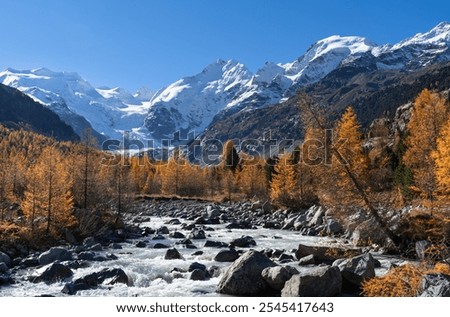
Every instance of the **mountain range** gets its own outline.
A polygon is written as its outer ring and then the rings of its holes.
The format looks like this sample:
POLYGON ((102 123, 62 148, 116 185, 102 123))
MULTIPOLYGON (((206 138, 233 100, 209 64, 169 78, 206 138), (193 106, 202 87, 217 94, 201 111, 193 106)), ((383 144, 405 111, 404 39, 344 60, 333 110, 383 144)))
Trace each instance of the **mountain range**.
POLYGON ((363 37, 334 35, 316 42, 302 56, 290 63, 278 63, 268 62, 254 73, 238 61, 220 59, 204 68, 200 73, 180 79, 154 93, 149 88, 143 88, 132 94, 120 88, 94 87, 77 73, 54 72, 45 68, 30 70, 7 69, 0 73, 0 83, 17 89, 54 112, 79 135, 87 128, 91 128, 98 139, 129 137, 142 140, 153 139, 157 146, 162 139, 172 139, 175 133, 186 143, 195 137, 224 139, 254 137, 256 132, 260 136, 271 127, 281 137, 293 136, 291 129, 300 129, 292 122, 295 115, 295 97, 301 90, 338 111, 349 104, 353 104, 366 125, 379 115, 392 113, 403 102, 409 102, 416 90, 424 89, 426 85, 416 81, 428 80, 428 86, 437 84, 447 88, 445 80, 450 60, 450 23, 442 22, 428 32, 417 34, 396 44, 378 45, 363 37), (390 96, 390 100, 384 97, 385 103, 380 103, 384 95, 380 95, 381 91, 390 96))

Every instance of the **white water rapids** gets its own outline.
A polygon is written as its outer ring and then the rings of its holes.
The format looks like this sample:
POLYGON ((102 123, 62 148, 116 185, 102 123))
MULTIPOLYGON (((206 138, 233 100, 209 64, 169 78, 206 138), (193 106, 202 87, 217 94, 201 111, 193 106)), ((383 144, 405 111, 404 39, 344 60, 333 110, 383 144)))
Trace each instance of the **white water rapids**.
MULTIPOLYGON (((132 287, 123 284, 107 285, 107 280, 95 289, 79 291, 76 296, 119 296, 123 297, 146 296, 156 297, 161 296, 220 296, 215 292, 217 284, 220 280, 220 276, 204 281, 194 281, 189 279, 190 273, 183 273, 183 278, 174 278, 170 272, 176 267, 187 271, 190 264, 196 261, 209 267, 218 265, 223 271, 232 263, 215 262, 213 257, 222 249, 203 247, 206 240, 220 241, 227 243, 236 238, 246 235, 253 237, 257 245, 253 249, 262 250, 267 248, 276 249, 285 249, 289 255, 292 250, 297 248, 299 243, 314 245, 339 243, 337 239, 326 237, 316 237, 302 236, 298 232, 260 228, 255 230, 247 229, 225 229, 226 224, 207 225, 215 230, 205 232, 207 239, 197 240, 191 240, 198 249, 189 249, 174 243, 180 240, 166 237, 166 240, 151 240, 151 237, 132 240, 127 243, 121 243, 122 249, 114 250, 106 248, 97 254, 114 253, 119 259, 103 262, 89 262, 89 267, 73 269, 74 274, 72 280, 100 271, 105 268, 122 268, 132 281, 132 287), (153 249, 152 246, 156 243, 163 243, 177 248, 184 258, 177 260, 164 260, 167 249, 153 249), (136 248, 135 243, 140 240, 148 242, 146 248, 136 248), (194 251, 203 251, 203 255, 193 256, 194 251)), ((8 286, 0 287, 0 296, 37 296, 41 295, 68 296, 60 292, 67 281, 48 285, 42 282, 34 284, 27 281, 27 277, 38 274, 39 268, 20 269, 14 276, 16 283, 8 286)), ((188 236, 190 231, 179 230, 180 225, 169 225, 164 223, 172 218, 164 218, 152 217, 149 222, 142 223, 141 227, 159 228, 166 225, 171 232, 177 230, 188 236)), ((390 260, 381 259, 384 272, 390 260)), ((287 263, 301 270, 295 262, 287 263)))

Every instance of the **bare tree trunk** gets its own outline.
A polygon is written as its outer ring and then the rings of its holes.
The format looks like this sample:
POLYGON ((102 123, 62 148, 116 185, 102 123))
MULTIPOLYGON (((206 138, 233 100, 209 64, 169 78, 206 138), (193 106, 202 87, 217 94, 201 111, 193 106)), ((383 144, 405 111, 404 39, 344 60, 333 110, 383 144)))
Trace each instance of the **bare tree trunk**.
MULTIPOLYGON (((396 246, 399 246, 401 242, 401 238, 393 232, 382 218, 378 210, 374 206, 365 190, 356 176, 356 175, 351 169, 349 165, 344 163, 344 169, 347 176, 351 181, 355 187, 359 195, 363 200, 369 212, 381 229, 392 241, 396 246)), ((299 107, 301 111, 307 111, 308 119, 314 122, 320 129, 325 130, 326 128, 325 122, 325 118, 321 118, 318 109, 314 109, 312 102, 309 97, 305 96, 300 102, 299 107)), ((336 148, 332 147, 331 150, 332 152, 340 162, 345 162, 345 160, 340 153, 336 148)))

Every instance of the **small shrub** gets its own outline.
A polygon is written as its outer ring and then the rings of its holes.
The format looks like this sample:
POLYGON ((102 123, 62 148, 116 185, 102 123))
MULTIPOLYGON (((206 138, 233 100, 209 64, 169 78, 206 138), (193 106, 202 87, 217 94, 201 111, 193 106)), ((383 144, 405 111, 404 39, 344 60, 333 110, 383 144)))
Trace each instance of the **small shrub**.
POLYGON ((385 276, 373 278, 364 282, 362 286, 362 295, 369 297, 416 297, 420 290, 419 291, 420 284, 425 274, 431 274, 435 273, 450 274, 450 267, 448 264, 438 263, 433 266, 429 266, 424 263, 420 264, 421 265, 408 264, 391 269, 385 276))

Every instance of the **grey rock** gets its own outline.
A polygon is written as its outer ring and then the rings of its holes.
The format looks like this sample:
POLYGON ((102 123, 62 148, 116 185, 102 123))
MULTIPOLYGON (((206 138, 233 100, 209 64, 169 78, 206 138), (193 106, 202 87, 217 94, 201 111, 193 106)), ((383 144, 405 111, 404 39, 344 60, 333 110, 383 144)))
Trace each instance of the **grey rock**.
POLYGON ((83 240, 83 246, 87 247, 91 247, 93 245, 97 243, 95 239, 96 238, 90 237, 88 237, 83 240))
POLYGON ((248 251, 236 260, 224 273, 217 287, 217 293, 241 296, 254 296, 264 294, 271 291, 270 287, 261 276, 262 271, 266 268, 276 266, 276 264, 259 252, 255 251, 248 251))
POLYGON ((323 222, 323 217, 325 214, 325 210, 320 205, 316 210, 312 218, 309 222, 308 225, 312 227, 313 226, 317 226, 322 224, 323 222))
POLYGON ((207 272, 206 271, 206 266, 202 264, 197 262, 194 262, 189 266, 188 271, 189 272, 191 272, 197 269, 200 270, 207 272))
POLYGON ((262 206, 261 202, 257 201, 255 203, 254 201, 251 205, 251 210, 253 211, 257 211, 257 210, 262 208, 262 206))
POLYGON ((357 248, 352 248, 340 246, 311 246, 302 244, 298 244, 300 245, 295 253, 297 260, 308 255, 313 255, 317 262, 329 261, 333 261, 339 258, 345 257, 346 253, 351 250, 355 252, 361 252, 361 250, 357 248))
POLYGON ((183 233, 177 231, 170 233, 170 235, 169 236, 176 239, 184 239, 185 237, 185 235, 183 233))
POLYGON ((207 217, 211 219, 212 218, 217 218, 221 216, 221 212, 220 211, 217 207, 209 205, 206 208, 207 217))
POLYGON ((168 249, 169 247, 168 245, 160 243, 156 243, 153 247, 155 249, 168 249))
POLYGON ((53 263, 44 269, 44 270, 39 276, 33 277, 29 280, 33 283, 36 283, 43 282, 47 284, 55 283, 59 281, 61 281, 72 276, 73 274, 72 270, 66 266, 62 264, 58 263, 53 263))
POLYGON ((38 257, 39 263, 41 265, 46 265, 56 261, 68 261, 72 260, 72 254, 66 249, 62 247, 54 247, 43 253, 38 257))
POLYGON ((327 266, 325 267, 320 267, 307 274, 297 274, 292 276, 285 284, 281 292, 281 297, 327 297, 336 296, 341 293, 342 285, 342 277, 338 267, 327 266))
POLYGON ((352 284, 359 287, 365 281, 371 278, 375 277, 375 261, 370 253, 365 254, 348 259, 341 262, 337 265, 342 275, 343 279, 352 284))
POLYGON ((421 291, 420 297, 450 297, 450 275, 440 274, 426 274, 422 280, 419 288, 421 291))
POLYGON ((173 249, 168 249, 165 254, 164 259, 168 260, 179 259, 183 259, 182 255, 179 252, 176 248, 171 248, 173 249))
POLYGON ((162 235, 169 234, 169 229, 165 226, 163 226, 161 227, 156 230, 156 234, 160 234, 162 235))
POLYGON ((230 250, 223 250, 219 251, 217 255, 214 257, 214 261, 221 262, 233 262, 237 259, 239 258, 239 254, 236 250, 232 249, 228 249, 230 250))
POLYGON ((144 248, 146 247, 146 243, 143 241, 138 241, 135 245, 135 247, 140 248, 144 248))
POLYGON ((422 260, 425 258, 426 254, 426 250, 430 247, 430 243, 429 242, 425 240, 422 240, 415 243, 415 249, 416 255, 418 259, 422 260))
POLYGON ((194 228, 192 232, 188 235, 189 239, 206 239, 205 233, 204 230, 199 229, 195 228, 194 228))
POLYGON ((251 236, 242 236, 242 237, 232 240, 230 243, 231 246, 246 248, 254 246, 256 246, 256 242, 255 241, 251 236))
POLYGON ((326 220, 326 232, 329 234, 337 234, 343 231, 343 228, 341 224, 334 219, 330 218, 326 220))
POLYGON ((224 248, 228 247, 228 244, 224 243, 225 242, 221 242, 215 241, 207 240, 204 245, 204 247, 222 248, 224 248))
POLYGON ((264 213, 264 214, 268 214, 272 212, 273 212, 274 208, 272 204, 268 201, 267 201, 262 205, 262 209, 264 213))
POLYGON ((262 278, 270 285, 270 287, 277 291, 281 291, 288 280, 295 274, 300 274, 295 268, 288 266, 277 266, 275 267, 269 267, 263 270, 261 274, 262 278))
POLYGON ((190 279, 193 280, 202 281, 207 279, 207 272, 199 269, 195 269, 191 272, 190 279))
POLYGON ((151 240, 165 240, 165 237, 159 234, 158 234, 154 236, 153 236, 151 240))
POLYGON ((119 283, 128 285, 132 285, 131 280, 123 270, 119 268, 114 268, 112 269, 106 268, 98 272, 93 273, 78 279, 74 281, 74 284, 83 284, 87 285, 91 288, 103 283, 106 279, 110 280, 107 285, 113 285, 119 283))
POLYGON ((89 248, 89 250, 94 251, 102 251, 103 249, 102 245, 99 243, 97 243, 93 245, 89 248))
POLYGON ((302 266, 305 265, 313 265, 315 264, 315 260, 314 255, 310 254, 310 255, 305 256, 299 259, 299 260, 298 264, 302 266))
POLYGON ((5 253, 0 251, 0 263, 4 263, 7 267, 11 267, 12 263, 11 258, 5 253))
POLYGON ((96 255, 94 252, 89 251, 85 251, 78 254, 78 260, 93 261, 96 255))
POLYGON ((0 262, 0 274, 2 274, 8 271, 8 267, 4 262, 0 262))

